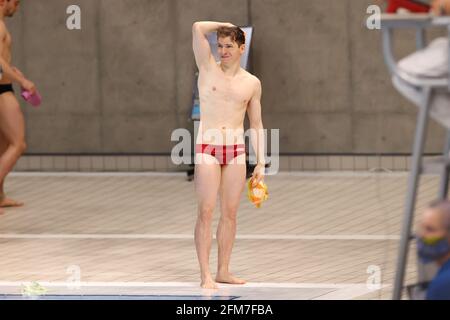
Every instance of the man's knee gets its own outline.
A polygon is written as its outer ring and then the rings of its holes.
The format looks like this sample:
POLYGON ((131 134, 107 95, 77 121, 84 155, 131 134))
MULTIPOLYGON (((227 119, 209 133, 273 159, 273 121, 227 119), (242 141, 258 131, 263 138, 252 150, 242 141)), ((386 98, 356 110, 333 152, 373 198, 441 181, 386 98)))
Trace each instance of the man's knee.
POLYGON ((221 218, 231 222, 236 222, 237 216, 238 206, 224 206, 226 207, 222 207, 222 213, 221 218))
POLYGON ((203 222, 210 222, 212 219, 214 210, 214 206, 206 205, 204 205, 199 208, 199 219, 203 222))
POLYGON ((24 153, 27 147, 27 146, 25 141, 21 141, 17 142, 12 144, 12 145, 18 154, 20 154, 20 155, 24 153))
POLYGON ((20 150, 22 155, 26 150, 27 148, 27 145, 25 141, 22 141, 20 145, 20 150))

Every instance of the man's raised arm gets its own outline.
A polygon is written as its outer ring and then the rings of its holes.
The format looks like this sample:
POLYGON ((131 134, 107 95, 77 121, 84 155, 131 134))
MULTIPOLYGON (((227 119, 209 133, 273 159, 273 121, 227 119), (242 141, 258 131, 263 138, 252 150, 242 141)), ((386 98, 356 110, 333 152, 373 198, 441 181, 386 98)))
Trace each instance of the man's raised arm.
POLYGON ((200 22, 195 22, 192 29, 193 31, 193 48, 196 62, 199 69, 203 68, 207 68, 215 62, 213 57, 211 51, 210 45, 207 39, 207 36, 209 33, 217 31, 221 27, 234 27, 234 25, 230 23, 225 23, 206 21, 200 22))

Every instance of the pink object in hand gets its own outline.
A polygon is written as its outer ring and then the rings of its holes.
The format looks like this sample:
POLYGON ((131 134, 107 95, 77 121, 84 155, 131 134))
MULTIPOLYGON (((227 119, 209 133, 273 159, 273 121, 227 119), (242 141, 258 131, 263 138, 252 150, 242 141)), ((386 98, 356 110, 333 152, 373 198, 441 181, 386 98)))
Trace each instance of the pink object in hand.
POLYGON ((39 92, 36 91, 35 94, 32 94, 28 91, 24 90, 21 95, 26 101, 32 105, 32 106, 37 107, 41 104, 42 98, 39 93, 39 92))

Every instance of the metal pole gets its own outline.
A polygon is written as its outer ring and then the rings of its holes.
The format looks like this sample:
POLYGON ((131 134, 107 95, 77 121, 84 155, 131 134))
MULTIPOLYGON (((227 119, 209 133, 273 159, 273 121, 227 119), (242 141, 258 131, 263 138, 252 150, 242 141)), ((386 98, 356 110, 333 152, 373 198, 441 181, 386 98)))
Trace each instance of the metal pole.
POLYGON ((424 99, 418 116, 413 151, 412 166, 408 184, 408 189, 405 207, 403 224, 401 234, 401 240, 398 252, 397 268, 394 286, 393 299, 396 300, 401 300, 406 264, 407 264, 408 250, 415 207, 417 190, 420 176, 422 163, 421 162, 426 137, 430 104, 430 98, 431 88, 424 88, 424 99))
POLYGON ((419 50, 425 48, 426 44, 426 35, 425 30, 423 27, 419 26, 416 30, 416 49, 419 50))
POLYGON ((441 176, 441 179, 439 193, 439 199, 444 201, 447 197, 448 193, 448 189, 449 177, 450 169, 448 163, 449 163, 450 143, 450 130, 448 130, 447 133, 446 143, 444 148, 443 157, 444 164, 441 176))

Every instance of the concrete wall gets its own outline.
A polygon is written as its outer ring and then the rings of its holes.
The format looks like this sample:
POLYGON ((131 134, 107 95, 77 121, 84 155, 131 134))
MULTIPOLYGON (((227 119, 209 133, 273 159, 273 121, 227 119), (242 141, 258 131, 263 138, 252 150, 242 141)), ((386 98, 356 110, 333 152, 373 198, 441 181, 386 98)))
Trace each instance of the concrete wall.
MULTIPOLYGON (((181 127, 192 128, 189 118, 194 73, 195 69, 191 41, 191 24, 197 20, 211 20, 230 21, 238 25, 252 24, 255 28, 252 58, 253 71, 263 82, 263 114, 265 127, 281 129, 281 153, 410 153, 415 124, 416 110, 392 88, 381 54, 381 39, 379 31, 369 31, 364 26, 365 12, 370 0, 202 0, 62 0, 24 1, 20 12, 8 24, 13 35, 15 64, 35 81, 42 93, 46 103, 38 110, 23 105, 26 116, 29 153, 168 153, 171 149, 170 135, 173 129, 181 127), (82 31, 70 31, 65 28, 66 7, 76 3, 82 7, 82 31)), ((427 148, 428 152, 439 152, 443 141, 443 130, 433 123, 427 148)), ((413 50, 414 42, 412 33, 402 32, 398 51, 402 55, 413 50)))

